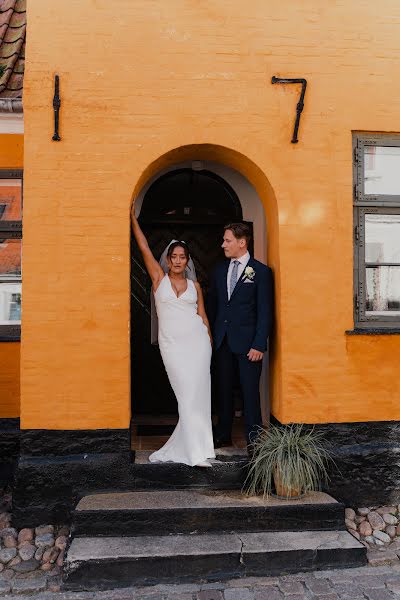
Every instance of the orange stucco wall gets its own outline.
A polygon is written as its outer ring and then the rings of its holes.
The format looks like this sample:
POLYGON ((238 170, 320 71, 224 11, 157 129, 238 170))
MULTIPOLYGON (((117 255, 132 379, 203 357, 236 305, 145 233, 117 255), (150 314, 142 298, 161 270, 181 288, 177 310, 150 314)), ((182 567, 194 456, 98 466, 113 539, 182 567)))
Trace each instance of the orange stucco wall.
POLYGON ((0 342, 0 397, 0 418, 16 418, 20 416, 20 342, 0 342))
MULTIPOLYGON (((20 409, 20 343, 12 342, 0 342, 0 418, 14 418, 19 417, 20 409)), ((23 136, 16 134, 0 134, 0 168, 22 168, 23 164, 23 136)))
POLYGON ((129 344, 129 205, 132 194, 154 165, 175 148, 203 145, 206 160, 216 147, 216 158, 238 169, 252 181, 264 204, 268 223, 269 259, 277 280, 277 328, 273 364, 273 412, 279 420, 316 422, 400 419, 400 383, 397 375, 400 340, 399 336, 347 337, 344 332, 353 327, 352 167, 351 130, 393 132, 400 122, 400 81, 395 77, 400 55, 400 6, 396 0, 379 3, 282 0, 279 4, 255 0, 246 3, 218 0, 211 2, 185 1, 75 0, 65 3, 37 0, 28 4, 29 33, 24 98, 25 122, 25 205, 23 269, 29 275, 24 281, 22 372, 22 426, 34 428, 69 428, 128 427, 130 415, 129 344), (270 84, 271 76, 307 77, 308 87, 297 146, 290 143, 299 88, 270 84), (62 142, 51 142, 53 73, 60 74, 62 142))
POLYGON ((19 169, 23 168, 24 139, 22 134, 0 134, 0 169, 15 168, 19 169))

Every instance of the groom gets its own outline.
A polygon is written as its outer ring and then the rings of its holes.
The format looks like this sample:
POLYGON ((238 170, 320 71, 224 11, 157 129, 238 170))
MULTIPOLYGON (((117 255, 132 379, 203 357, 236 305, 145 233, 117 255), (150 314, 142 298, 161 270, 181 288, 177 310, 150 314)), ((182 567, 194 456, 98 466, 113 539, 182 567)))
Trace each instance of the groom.
POLYGON ((251 234, 249 226, 244 223, 234 223, 225 226, 222 246, 227 260, 217 266, 213 275, 208 296, 208 315, 213 334, 216 369, 216 379, 218 395, 218 424, 214 433, 214 444, 216 448, 231 444, 231 434, 234 410, 233 398, 234 371, 238 372, 244 405, 244 413, 247 445, 254 441, 258 428, 262 423, 260 404, 259 384, 262 367, 262 361, 273 323, 273 282, 271 269, 262 263, 250 257, 248 250, 251 234))

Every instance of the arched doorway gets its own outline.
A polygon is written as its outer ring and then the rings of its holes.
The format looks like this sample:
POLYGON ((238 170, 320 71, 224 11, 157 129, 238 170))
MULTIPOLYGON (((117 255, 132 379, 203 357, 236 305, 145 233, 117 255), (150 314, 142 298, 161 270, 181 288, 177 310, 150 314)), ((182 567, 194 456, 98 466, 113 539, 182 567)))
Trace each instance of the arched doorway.
MULTIPOLYGON (((155 157, 153 161, 146 166, 136 183, 133 192, 135 200, 136 213, 140 220, 141 206, 148 191, 153 184, 166 174, 180 169, 205 170, 217 175, 232 188, 239 200, 244 221, 253 223, 254 241, 254 257, 269 265, 273 271, 275 290, 275 317, 273 337, 270 345, 271 351, 265 356, 260 390, 263 419, 267 424, 271 412, 282 420, 281 387, 282 364, 280 297, 281 291, 279 241, 279 230, 277 201, 273 187, 263 170, 249 157, 231 148, 215 144, 206 144, 190 144, 170 149, 155 157)), ((132 396, 131 400, 133 440, 137 440, 138 423, 142 420, 136 409, 139 399, 142 375, 140 368, 136 371, 132 364, 133 374, 137 372, 137 379, 132 381, 132 396)), ((145 292, 137 282, 132 284, 132 291, 141 301, 141 294, 145 292)), ((135 327, 134 321, 138 317, 132 298, 132 332, 135 327)), ((134 449, 151 450, 161 446, 147 445, 140 447, 135 442, 134 449)), ((132 363, 137 339, 132 335, 132 363)), ((145 362, 144 351, 139 358, 142 367, 145 362)), ((148 383, 150 389, 156 375, 148 383)), ((149 415, 154 422, 156 415, 149 415)), ((139 302, 139 311, 144 309, 139 302)), ((163 247, 169 242, 169 235, 163 247)), ((138 260, 136 254, 132 260, 138 260)), ((160 430, 167 435, 167 431, 160 430)))
MULTIPOLYGON (((197 276, 206 297, 209 286, 209 278, 215 264, 225 257, 220 247, 223 234, 223 227, 227 222, 241 221, 243 217, 241 204, 235 191, 223 177, 202 167, 202 163, 194 163, 191 167, 176 168, 155 178, 143 192, 142 197, 138 202, 140 206, 139 222, 157 259, 171 239, 184 239, 188 244, 195 264, 197 276)), ((165 426, 165 417, 176 415, 176 401, 165 371, 158 348, 151 343, 151 282, 145 270, 142 258, 136 244, 132 242, 131 292, 132 296, 132 361, 132 413, 135 421, 146 422, 143 416, 154 417, 146 419, 154 433, 169 433, 171 426, 165 426)))

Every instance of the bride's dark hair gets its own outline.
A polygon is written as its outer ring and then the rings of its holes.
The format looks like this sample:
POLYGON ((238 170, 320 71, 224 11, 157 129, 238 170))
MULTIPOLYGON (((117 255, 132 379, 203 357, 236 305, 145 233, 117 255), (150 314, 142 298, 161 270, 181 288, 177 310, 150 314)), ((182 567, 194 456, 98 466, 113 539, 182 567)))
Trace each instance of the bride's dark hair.
POLYGON ((168 249, 167 253, 167 257, 170 258, 174 250, 178 247, 183 249, 186 259, 189 261, 190 256, 189 249, 186 243, 182 241, 176 241, 171 244, 168 249))

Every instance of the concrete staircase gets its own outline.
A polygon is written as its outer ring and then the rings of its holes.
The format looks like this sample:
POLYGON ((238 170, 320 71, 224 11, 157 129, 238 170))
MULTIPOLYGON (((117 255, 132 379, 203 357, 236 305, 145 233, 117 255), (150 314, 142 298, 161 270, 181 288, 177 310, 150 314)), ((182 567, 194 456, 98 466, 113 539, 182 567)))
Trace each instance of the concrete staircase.
MULTIPOLYGON (((183 489, 145 489, 125 492, 97 493, 84 495, 77 505, 73 517, 73 537, 67 554, 63 587, 70 590, 103 589, 133 585, 150 585, 161 581, 168 582, 214 580, 243 576, 273 575, 318 569, 359 566, 366 563, 366 548, 345 530, 343 506, 325 493, 313 493, 299 500, 281 500, 272 498, 266 501, 259 497, 246 498, 236 489, 219 489, 216 481, 213 486, 201 488, 195 480, 213 476, 210 469, 191 469, 191 484, 183 489)), ((147 469, 157 466, 148 464, 147 469)))

